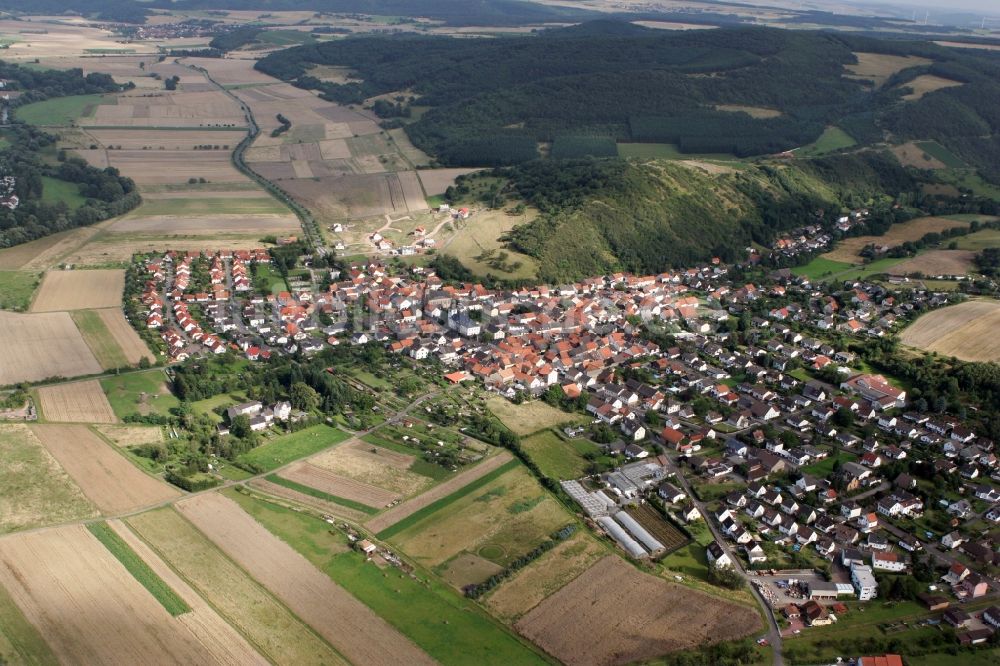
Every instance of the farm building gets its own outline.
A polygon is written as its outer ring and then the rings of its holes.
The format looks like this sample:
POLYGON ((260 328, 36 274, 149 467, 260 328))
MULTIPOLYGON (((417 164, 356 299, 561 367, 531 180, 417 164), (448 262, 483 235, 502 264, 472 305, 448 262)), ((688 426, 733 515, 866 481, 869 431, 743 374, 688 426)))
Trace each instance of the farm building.
POLYGON ((645 558, 649 555, 644 548, 636 541, 617 523, 611 518, 607 516, 601 516, 596 520, 606 532, 630 555, 635 558, 645 558))

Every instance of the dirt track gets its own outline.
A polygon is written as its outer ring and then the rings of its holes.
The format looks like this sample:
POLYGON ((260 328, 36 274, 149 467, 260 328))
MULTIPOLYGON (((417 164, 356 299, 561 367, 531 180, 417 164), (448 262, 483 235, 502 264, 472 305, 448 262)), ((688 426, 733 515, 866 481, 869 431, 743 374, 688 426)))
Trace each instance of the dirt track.
POLYGON ((373 532, 378 533, 393 525, 426 506, 454 492, 503 465, 511 459, 511 453, 504 451, 497 455, 468 470, 463 471, 450 479, 419 495, 408 501, 402 503, 369 521, 365 526, 373 532))
POLYGON ((138 664, 175 664, 182 665, 215 663, 194 640, 184 625, 171 616, 83 526, 71 526, 41 532, 9 536, 0 541, 0 583, 5 586, 29 621, 37 627, 61 662, 67 664, 112 664, 126 666, 138 664))
POLYGON ((208 493, 187 499, 177 504, 178 509, 225 552, 353 663, 418 665, 435 663, 432 659, 385 621, 335 583, 289 546, 268 531, 232 501, 216 493, 208 493))
POLYGON ((166 484, 142 472, 87 428, 79 425, 34 425, 31 429, 46 448, 80 487, 84 494, 105 514, 119 514, 178 497, 181 493, 166 484))

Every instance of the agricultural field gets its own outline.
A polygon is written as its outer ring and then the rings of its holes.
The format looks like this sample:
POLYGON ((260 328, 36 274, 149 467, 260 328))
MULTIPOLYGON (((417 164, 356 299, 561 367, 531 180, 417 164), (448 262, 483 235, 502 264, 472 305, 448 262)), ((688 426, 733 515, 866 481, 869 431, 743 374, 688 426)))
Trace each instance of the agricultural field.
POLYGON ((620 664, 651 659, 667 653, 744 637, 761 628, 761 619, 754 609, 719 600, 697 591, 642 573, 618 557, 608 555, 521 618, 515 625, 519 632, 565 663, 584 664, 620 664))
MULTIPOLYGON (((523 466, 514 466, 498 477, 415 521, 391 537, 392 542, 416 561, 426 566, 447 570, 454 557, 472 555, 503 567, 541 543, 552 533, 573 520, 562 506, 545 492, 523 466)), ((488 575, 476 580, 463 580, 459 586, 484 580, 488 575)))
POLYGON ((71 313, 72 318, 83 336, 85 341, 103 368, 107 370, 125 367, 130 363, 108 329, 100 315, 94 310, 78 310, 71 313))
POLYGON ((446 481, 415 497, 396 506, 368 521, 365 526, 382 538, 387 538, 392 534, 402 531, 432 512, 481 484, 486 483, 516 464, 509 452, 503 451, 477 465, 462 471, 446 481))
POLYGON ((944 169, 947 165, 915 142, 909 142, 893 147, 890 149, 902 165, 922 169, 944 169))
POLYGON ((113 424, 115 425, 97 425, 93 428, 106 439, 117 446, 126 448, 136 446, 162 443, 164 439, 163 429, 159 426, 125 425, 113 424))
POLYGON ((201 533, 173 509, 164 508, 129 518, 128 523, 150 547, 229 622, 252 641, 262 654, 278 663, 308 664, 312 666, 346 663, 336 652, 237 565, 224 555, 201 533))
POLYGON ((411 576, 367 561, 363 555, 347 548, 347 540, 343 534, 332 530, 319 518, 235 493, 228 493, 240 506, 275 535, 290 545, 338 584, 413 641, 441 664, 458 666, 472 661, 486 665, 527 664, 542 663, 543 659, 526 641, 520 641, 490 617, 474 602, 464 598, 432 577, 422 574, 411 576), (439 631, 440 625, 448 625, 448 631, 439 631))
POLYGON ((45 312, 120 307, 124 286, 124 270, 97 270, 63 271, 47 271, 32 306, 32 312, 45 312))
POLYGON ((80 95, 54 98, 25 105, 17 108, 15 115, 17 119, 29 124, 43 126, 68 126, 73 125, 82 118, 90 117, 99 104, 113 102, 114 98, 98 94, 80 95))
POLYGON ((902 343, 930 352, 935 352, 944 356, 954 356, 965 361, 1000 361, 1000 339, 994 333, 1000 329, 1000 301, 990 300, 975 300, 935 310, 923 315, 903 331, 900 337, 902 343))
POLYGON ((383 663, 432 664, 433 660, 403 635, 325 575, 286 543, 269 532, 232 500, 217 493, 207 493, 184 500, 177 505, 181 513, 206 535, 224 552, 326 640, 341 654, 352 662, 383 663))
POLYGON ((96 379, 82 382, 68 383, 39 387, 37 391, 41 415, 45 420, 55 422, 96 423, 114 423, 118 421, 104 393, 100 384, 96 379))
POLYGON ((776 109, 764 107, 751 106, 734 104, 722 104, 714 106, 716 110, 734 113, 744 113, 754 118, 760 119, 773 118, 779 117, 783 115, 781 111, 776 109))
POLYGON ((270 497, 291 500, 296 503, 327 514, 360 523, 364 521, 377 511, 367 505, 340 497, 334 496, 273 474, 261 479, 254 479, 248 483, 249 488, 270 497))
POLYGON ((929 250, 920 253, 916 256, 893 266, 887 272, 892 275, 911 275, 917 273, 929 276, 945 275, 950 276, 959 276, 966 275, 974 269, 973 260, 976 254, 973 250, 929 250))
POLYGON ((205 663, 205 654, 184 624, 173 617, 84 526, 69 526, 46 531, 10 536, 0 541, 0 580, 27 620, 39 630, 61 663, 117 663, 127 654, 140 663, 179 664, 205 663))
POLYGON ((525 402, 519 405, 496 395, 491 394, 487 399, 487 408, 508 428, 517 434, 523 436, 566 423, 584 423, 590 420, 578 414, 567 413, 540 400, 525 402))
POLYGON ((946 217, 938 217, 929 216, 914 219, 903 223, 892 225, 883 236, 873 236, 869 235, 847 238, 840 241, 835 249, 822 255, 824 259, 853 264, 861 264, 863 260, 859 253, 866 245, 875 244, 892 247, 907 241, 915 241, 932 232, 939 232, 953 228, 967 226, 970 221, 953 219, 946 217))
POLYGON ((426 476, 410 471, 417 460, 416 456, 379 446, 375 446, 356 439, 310 458, 308 462, 313 465, 350 478, 383 488, 403 496, 410 496, 425 489, 431 479, 426 476))
POLYGON ((0 584, 0 658, 4 663, 19 664, 57 664, 58 660, 36 627, 29 623, 8 592, 0 584))
POLYGON ((70 377, 100 373, 102 369, 67 312, 60 312, 33 314, 19 314, 0 311, 0 340, 5 341, 0 347, 0 385, 12 384, 24 381, 35 381, 55 377, 70 377))
POLYGON ((61 232, 9 248, 0 249, 0 269, 7 270, 23 270, 40 271, 58 263, 61 257, 79 247, 99 232, 102 226, 102 222, 91 226, 77 228, 61 232))
POLYGON ((42 445, 27 426, 20 424, 0 424, 0 485, 4 490, 4 498, 0 506, 0 533, 4 533, 74 520, 95 517, 97 512, 78 487, 42 445))
POLYGON ((911 91, 901 97, 907 101, 914 101, 920 99, 927 94, 941 89, 963 85, 962 82, 930 74, 923 74, 900 86, 902 88, 909 88, 911 91))
POLYGON ((563 480, 579 478, 585 474, 589 462, 584 456, 588 454, 598 455, 601 451, 595 444, 583 438, 565 439, 552 430, 544 430, 522 440, 521 444, 522 448, 539 468, 544 475, 551 478, 563 480))
POLYGON ((112 515, 134 510, 178 497, 180 493, 166 484, 142 472, 85 426, 79 425, 36 425, 31 427, 33 433, 80 487, 84 494, 102 513, 112 515))
POLYGON ((669 522, 654 508, 649 503, 636 506, 629 507, 626 512, 633 518, 653 536, 665 546, 667 554, 676 550, 692 541, 675 526, 669 522))
POLYGON ((424 189, 429 196, 444 194, 447 189, 455 183, 455 179, 462 175, 476 172, 476 169, 462 168, 441 168, 437 169, 427 169, 419 170, 417 174, 424 189))
POLYGON ((866 79, 872 81, 875 87, 879 88, 893 75, 907 68, 932 64, 929 59, 913 56, 898 56, 886 54, 862 52, 855 52, 858 62, 844 67, 851 73, 846 75, 850 78, 866 79))
POLYGON ((172 393, 167 383, 167 378, 162 370, 153 369, 145 372, 132 372, 101 380, 101 385, 116 416, 121 419, 133 414, 147 415, 154 414, 165 416, 170 415, 170 410, 179 406, 180 402, 172 393))
POLYGON ((26 271, 0 271, 0 309, 20 311, 28 310, 32 296, 40 281, 40 274, 26 271))
POLYGON ((286 435, 280 436, 257 447, 238 457, 237 462, 264 471, 272 470, 304 457, 311 455, 345 440, 350 436, 341 430, 324 425, 317 425, 286 435))
POLYGON ((813 143, 795 150, 795 154, 803 156, 817 156, 856 145, 854 138, 839 128, 831 126, 826 128, 824 131, 813 143))
POLYGON ((1000 247, 1000 230, 994 229, 986 229, 958 238, 955 241, 959 250, 969 250, 977 252, 989 247, 1000 247))
POLYGON ((801 276, 807 277, 811 280, 815 280, 845 271, 852 268, 853 264, 842 262, 834 261, 821 257, 816 257, 807 264, 800 266, 791 269, 793 274, 801 276))
POLYGON ((124 357, 127 364, 136 365, 144 358, 154 362, 154 356, 127 320, 121 308, 115 308, 101 309, 94 312, 101 322, 104 329, 124 357))
POLYGON ((607 548, 586 531, 578 530, 576 534, 543 555, 496 588, 486 599, 485 604, 499 619, 509 623, 515 621, 590 567, 600 559, 608 554, 607 548))
POLYGON ((314 489, 334 498, 341 498, 373 508, 387 507, 401 496, 383 488, 337 474, 329 470, 304 462, 299 462, 280 473, 279 477, 299 485, 314 489))

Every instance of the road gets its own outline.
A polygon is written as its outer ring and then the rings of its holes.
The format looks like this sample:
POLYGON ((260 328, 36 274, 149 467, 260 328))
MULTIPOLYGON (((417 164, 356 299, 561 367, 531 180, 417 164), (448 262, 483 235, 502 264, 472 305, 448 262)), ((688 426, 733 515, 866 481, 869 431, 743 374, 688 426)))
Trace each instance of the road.
POLYGON ((702 517, 715 539, 733 563, 734 569, 743 577, 760 606, 764 609, 768 625, 768 633, 766 637, 773 651, 773 660, 774 666, 784 666, 784 660, 782 650, 782 638, 778 624, 772 608, 753 583, 754 577, 748 574, 742 566, 740 559, 720 533, 710 513, 703 502, 697 498, 687 480, 674 460, 668 457, 668 470, 673 471, 680 485, 690 498, 702 517))

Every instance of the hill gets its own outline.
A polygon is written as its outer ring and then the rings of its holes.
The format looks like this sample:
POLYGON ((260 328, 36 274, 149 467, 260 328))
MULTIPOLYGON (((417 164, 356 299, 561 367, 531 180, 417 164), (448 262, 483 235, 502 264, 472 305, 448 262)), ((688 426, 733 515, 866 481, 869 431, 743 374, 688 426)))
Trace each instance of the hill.
POLYGON ((753 242, 767 243, 780 231, 816 221, 832 221, 848 198, 890 196, 914 187, 910 176, 893 160, 880 153, 869 153, 776 165, 761 164, 712 173, 693 163, 662 161, 584 160, 535 162, 483 175, 465 177, 451 194, 459 196, 474 189, 478 179, 504 178, 500 191, 538 207, 543 214, 533 222, 515 228, 507 239, 514 249, 539 259, 541 279, 553 283, 620 269, 644 274, 692 264, 717 256, 727 259, 745 256, 744 249, 753 242))
POLYGON ((564 135, 605 137, 620 142, 661 142, 675 144, 684 153, 727 153, 749 156, 779 152, 814 142, 829 126, 839 127, 860 144, 869 145, 891 139, 936 139, 979 168, 985 177, 1000 181, 1000 64, 990 52, 940 47, 932 43, 837 33, 748 28, 666 32, 602 21, 527 37, 469 40, 424 36, 365 36, 294 48, 268 55, 256 65, 262 71, 320 92, 324 99, 358 105, 380 95, 393 95, 399 104, 383 104, 374 109, 405 128, 414 143, 446 165, 471 166, 516 164, 540 157, 542 145, 564 135), (308 73, 316 65, 350 67, 360 80, 343 83, 324 82, 308 73), (876 76, 858 65, 880 61, 899 64, 876 76), (411 121, 412 107, 430 108, 411 121))

